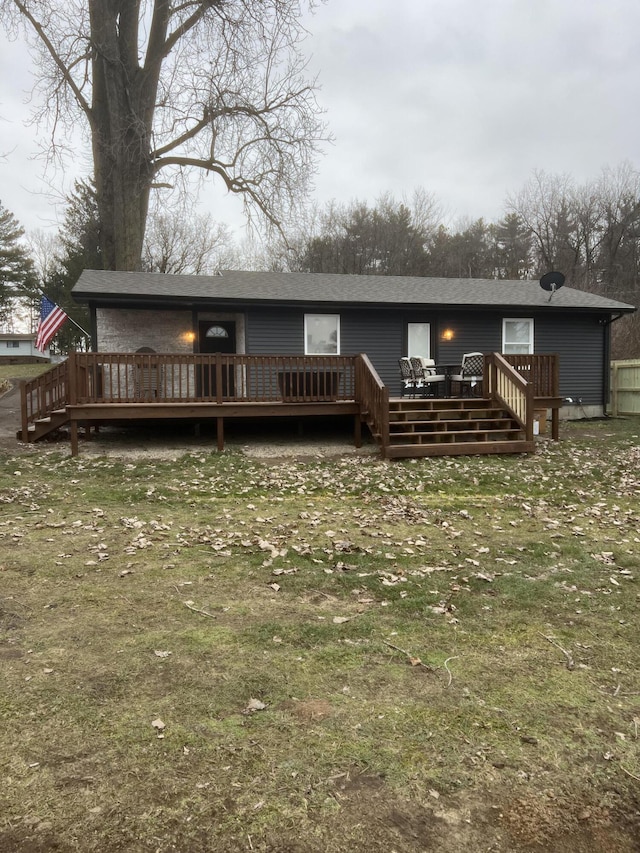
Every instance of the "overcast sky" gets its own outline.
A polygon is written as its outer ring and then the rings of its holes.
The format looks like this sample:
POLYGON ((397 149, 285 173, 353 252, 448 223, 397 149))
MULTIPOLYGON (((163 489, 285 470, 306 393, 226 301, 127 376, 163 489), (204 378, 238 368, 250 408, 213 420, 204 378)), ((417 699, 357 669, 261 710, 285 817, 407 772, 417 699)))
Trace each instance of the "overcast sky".
MULTIPOLYGON (((636 0, 393 0, 329 0, 307 21, 311 34, 306 43, 312 73, 318 73, 321 89, 318 97, 335 140, 319 163, 315 198, 320 201, 357 199, 371 201, 386 190, 399 197, 419 186, 437 195, 449 217, 500 218, 506 194, 520 189, 535 170, 573 175, 579 183, 597 177, 603 167, 628 161, 640 169, 640 3, 636 0)), ((0 37, 0 151, 0 200, 28 230, 51 227, 57 212, 40 178, 41 166, 29 159, 37 150, 34 128, 23 126, 29 111, 23 100, 32 86, 24 51, 0 37)), ((216 218, 237 221, 237 206, 229 206, 219 185, 208 191, 209 206, 216 218)), ((81 174, 89 170, 89 161, 79 151, 76 162, 81 174)))

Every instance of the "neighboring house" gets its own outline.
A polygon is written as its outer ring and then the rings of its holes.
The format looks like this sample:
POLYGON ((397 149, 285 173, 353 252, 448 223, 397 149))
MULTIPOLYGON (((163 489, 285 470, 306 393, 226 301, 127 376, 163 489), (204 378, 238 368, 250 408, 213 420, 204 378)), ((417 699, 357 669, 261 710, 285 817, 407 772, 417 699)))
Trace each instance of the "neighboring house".
POLYGON ((23 363, 33 361, 48 361, 50 357, 49 347, 43 352, 35 348, 36 334, 0 333, 0 363, 23 363))
POLYGON ((630 305, 566 287, 552 293, 542 289, 537 281, 519 281, 230 271, 210 276, 197 276, 85 270, 73 290, 74 299, 90 306, 93 351, 110 352, 134 352, 143 348, 166 353, 220 352, 268 355, 366 354, 392 394, 400 393, 398 359, 405 354, 432 357, 439 364, 459 364, 463 354, 470 351, 559 355, 561 396, 580 403, 580 414, 602 415, 608 399, 610 327, 613 321, 636 309, 630 305))

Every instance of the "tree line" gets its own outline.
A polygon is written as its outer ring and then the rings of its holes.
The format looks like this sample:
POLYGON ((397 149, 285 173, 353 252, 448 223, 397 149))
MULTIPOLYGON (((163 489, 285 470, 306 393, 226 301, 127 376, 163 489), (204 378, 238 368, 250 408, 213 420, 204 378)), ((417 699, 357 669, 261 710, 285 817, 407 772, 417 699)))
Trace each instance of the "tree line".
MULTIPOLYGON (((321 209, 305 208, 309 183, 327 132, 316 97, 317 82, 306 77, 304 10, 323 0, 193 0, 176 4, 161 0, 0 0, 0 24, 11 37, 22 36, 31 49, 35 69, 34 120, 51 131, 44 150, 50 162, 62 161, 78 127, 83 127, 92 152, 92 179, 76 184, 55 246, 37 245, 37 265, 25 252, 22 229, 11 213, 0 205, 0 240, 8 253, 0 272, 0 320, 6 324, 19 293, 34 307, 42 288, 75 318, 86 321, 69 292, 83 267, 170 272, 208 272, 214 264, 254 268, 266 265, 316 272, 510 279, 534 278, 554 268, 565 273, 569 285, 637 305, 639 300, 638 243, 640 232, 640 189, 638 173, 630 164, 603 170, 598 178, 578 185, 571 177, 535 172, 522 189, 505 200, 504 215, 495 223, 482 218, 451 223, 434 197, 423 188, 401 201, 388 192, 375 201, 334 202, 321 209), (235 246, 225 225, 194 215, 193 174, 243 198, 248 221, 255 216, 265 237, 263 250, 235 246)), ((614 355, 640 355, 640 323, 634 316, 614 323, 614 355)), ((59 339, 63 346, 77 345, 82 336, 67 329, 59 339)))
MULTIPOLYGON (((498 221, 460 220, 453 225, 445 223, 437 198, 420 189, 409 199, 398 200, 390 194, 383 194, 374 204, 358 201, 342 204, 330 204, 312 216, 293 238, 284 262, 288 268, 301 271, 375 275, 401 275, 510 280, 535 279, 554 269, 564 273, 567 285, 636 306, 640 305, 640 173, 628 162, 614 168, 605 168, 597 178, 580 184, 569 176, 536 171, 520 190, 508 196, 504 205, 504 214, 498 221)), ((635 314, 614 323, 613 357, 635 357, 640 355, 640 324, 635 314)))
MULTIPOLYGON (((254 246, 238 246, 229 228, 206 215, 190 214, 178 203, 172 210, 153 210, 149 216, 140 266, 146 271, 205 275, 221 268, 270 268, 293 271, 370 275, 400 275, 509 280, 536 279, 552 269, 564 272, 567 285, 634 305, 640 305, 640 174, 627 162, 614 169, 605 168, 597 178, 580 185, 569 177, 535 172, 523 187, 506 198, 503 216, 494 223, 483 218, 446 223, 438 198, 421 188, 401 200, 386 192, 373 203, 356 200, 309 208, 304 221, 284 235, 270 234, 259 253, 254 246)), ((83 268, 105 268, 96 188, 92 181, 79 181, 68 198, 64 219, 53 245, 32 239, 31 254, 22 229, 14 216, 0 205, 0 321, 7 326, 14 297, 19 296, 35 309, 42 291, 67 311, 80 326, 89 327, 85 311, 69 295, 83 268)), ((640 353, 640 325, 634 314, 614 323, 613 357, 637 357, 640 353)), ((84 344, 79 329, 68 324, 57 342, 63 348, 84 344)))

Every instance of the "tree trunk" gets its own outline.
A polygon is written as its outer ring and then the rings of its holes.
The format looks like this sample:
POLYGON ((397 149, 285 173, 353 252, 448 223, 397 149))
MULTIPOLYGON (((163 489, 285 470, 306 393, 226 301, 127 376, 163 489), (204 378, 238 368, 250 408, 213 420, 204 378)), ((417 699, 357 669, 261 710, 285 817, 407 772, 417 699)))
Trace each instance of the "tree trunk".
POLYGON ((91 26, 93 37, 93 70, 92 141, 96 189, 102 228, 103 253, 106 269, 135 271, 140 268, 152 173, 150 165, 150 116, 144 108, 146 104, 144 88, 145 76, 138 63, 137 47, 139 0, 93 0, 90 4, 91 26))

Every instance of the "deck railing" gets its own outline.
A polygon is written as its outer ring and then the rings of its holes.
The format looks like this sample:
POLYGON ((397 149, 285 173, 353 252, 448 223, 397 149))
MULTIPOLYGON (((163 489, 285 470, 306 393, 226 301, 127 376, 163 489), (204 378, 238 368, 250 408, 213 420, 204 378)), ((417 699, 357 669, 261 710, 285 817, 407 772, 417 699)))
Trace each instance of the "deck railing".
POLYGON ((533 354, 529 355, 521 354, 504 354, 503 359, 516 369, 533 387, 533 396, 539 398, 556 398, 559 393, 559 358, 557 354, 533 354))
POLYGON ((69 373, 68 362, 64 361, 52 368, 45 373, 22 383, 21 404, 21 424, 23 435, 26 436, 28 425, 38 419, 49 417, 52 412, 63 409, 69 403, 68 392, 68 379, 69 373))
POLYGON ((362 416, 365 419, 383 451, 389 445, 389 391, 380 378, 366 354, 361 354, 356 360, 356 378, 357 398, 361 405, 362 416))
POLYGON ((216 403, 275 402, 305 403, 355 400, 355 357, 339 356, 276 356, 210 354, 102 353, 72 353, 69 359, 71 372, 77 379, 71 392, 73 404, 104 403, 168 403, 211 402, 216 403))
POLYGON ((534 390, 533 383, 524 378, 503 356, 497 353, 485 354, 485 375, 487 379, 486 391, 490 397, 498 402, 507 409, 525 431, 527 441, 533 441, 533 418, 534 390))

